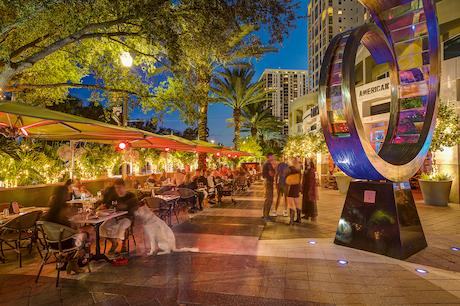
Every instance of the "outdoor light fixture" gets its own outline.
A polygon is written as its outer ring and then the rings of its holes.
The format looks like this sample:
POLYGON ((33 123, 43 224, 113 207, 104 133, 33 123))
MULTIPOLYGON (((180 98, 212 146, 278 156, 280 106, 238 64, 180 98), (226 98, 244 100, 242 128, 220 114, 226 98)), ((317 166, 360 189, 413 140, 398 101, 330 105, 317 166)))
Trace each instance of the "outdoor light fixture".
POLYGON ((419 269, 414 269, 419 273, 424 274, 428 273, 428 271, 423 269, 417 268, 419 269))
POLYGON ((314 245, 318 243, 315 241, 309 241, 308 243, 312 245, 314 245))
POLYGON ((220 152, 217 152, 216 155, 218 157, 220 157, 220 152))
POLYGON ((121 56, 120 58, 123 66, 128 67, 130 67, 132 64, 133 60, 129 52, 124 52, 121 56))
POLYGON ((228 158, 231 158, 231 154, 228 154, 228 158))
POLYGON ((338 263, 342 265, 346 265, 348 262, 349 261, 343 260, 338 260, 338 263))
POLYGON ((451 247, 451 250, 455 251, 459 251, 460 249, 460 248, 455 247, 451 247))
POLYGON ((127 146, 128 145, 124 142, 120 142, 118 145, 118 149, 120 150, 124 150, 127 146))
POLYGON ((168 152, 170 151, 170 148, 165 148, 165 151, 168 152))

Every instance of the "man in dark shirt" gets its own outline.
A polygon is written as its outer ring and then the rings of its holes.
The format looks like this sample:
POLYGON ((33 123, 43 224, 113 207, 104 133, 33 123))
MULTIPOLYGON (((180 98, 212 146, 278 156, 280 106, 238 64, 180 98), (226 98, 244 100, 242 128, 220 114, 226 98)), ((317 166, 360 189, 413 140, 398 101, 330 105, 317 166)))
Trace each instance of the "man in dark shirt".
POLYGON ((275 172, 274 161, 274 156, 272 152, 266 154, 267 160, 263 163, 262 173, 265 180, 265 196, 263 212, 262 220, 269 221, 273 221, 269 218, 269 214, 273 201, 273 189, 275 172))
MULTIPOLYGON (((202 171, 198 170, 196 170, 194 175, 192 178, 192 182, 198 187, 196 188, 200 188, 202 187, 207 188, 207 180, 203 175, 202 171)), ((199 210, 203 210, 203 206, 202 206, 204 199, 204 193, 202 192, 198 192, 197 194, 199 205, 199 210)))
POLYGON ((132 193, 126 190, 125 182, 121 179, 117 179, 114 184, 115 192, 108 200, 107 206, 110 207, 116 200, 116 211, 128 211, 128 213, 116 219, 111 219, 104 222, 100 228, 100 236, 108 238, 112 244, 112 246, 109 253, 114 253, 118 245, 117 239, 122 239, 122 244, 121 253, 126 253, 126 245, 127 241, 126 236, 126 230, 131 225, 134 213, 138 208, 138 202, 136 196, 132 193))

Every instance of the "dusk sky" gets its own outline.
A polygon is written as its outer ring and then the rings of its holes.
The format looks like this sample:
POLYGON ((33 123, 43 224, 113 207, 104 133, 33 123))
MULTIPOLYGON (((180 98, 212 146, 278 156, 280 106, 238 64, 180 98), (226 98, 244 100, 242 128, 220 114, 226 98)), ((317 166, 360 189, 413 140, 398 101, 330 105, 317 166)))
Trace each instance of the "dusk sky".
MULTIPOLYGON (((300 19, 297 23, 298 28, 294 29, 291 33, 289 39, 284 41, 284 46, 279 46, 279 52, 265 55, 259 62, 253 61, 256 72, 254 82, 260 77, 264 69, 274 68, 277 69, 307 69, 307 19, 300 19)), ((226 129, 227 123, 224 121, 232 116, 232 108, 218 104, 214 104, 209 107, 208 116, 208 126, 210 131, 210 135, 207 141, 215 140, 215 143, 222 143, 227 146, 232 146, 233 137, 234 132, 233 128, 226 129)), ((188 127, 188 126, 180 122, 177 114, 173 114, 166 117, 166 120, 160 125, 181 131, 188 127)), ((153 113, 149 113, 145 114, 140 110, 131 114, 130 117, 134 119, 147 119, 153 117, 153 113)), ((89 93, 73 89, 71 94, 84 98, 88 97, 89 93)), ((307 7, 308 1, 302 1, 302 10, 299 14, 305 16, 307 7)), ((266 37, 261 33, 262 40, 266 40, 266 37)))

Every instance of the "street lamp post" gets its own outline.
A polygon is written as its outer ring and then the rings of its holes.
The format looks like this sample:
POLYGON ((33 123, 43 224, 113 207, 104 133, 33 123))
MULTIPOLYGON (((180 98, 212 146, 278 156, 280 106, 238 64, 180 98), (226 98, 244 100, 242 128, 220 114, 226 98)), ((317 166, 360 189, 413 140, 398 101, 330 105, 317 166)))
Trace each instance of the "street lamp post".
MULTIPOLYGON (((124 52, 121 56, 120 58, 123 66, 128 68, 131 67, 133 60, 129 52, 124 52)), ((128 104, 128 94, 125 94, 124 98, 123 107, 123 111, 122 124, 123 126, 127 126, 127 122, 128 104)), ((122 176, 124 179, 127 175, 127 164, 123 162, 122 167, 122 176)), ((132 165, 131 167, 131 172, 132 170, 132 165)))

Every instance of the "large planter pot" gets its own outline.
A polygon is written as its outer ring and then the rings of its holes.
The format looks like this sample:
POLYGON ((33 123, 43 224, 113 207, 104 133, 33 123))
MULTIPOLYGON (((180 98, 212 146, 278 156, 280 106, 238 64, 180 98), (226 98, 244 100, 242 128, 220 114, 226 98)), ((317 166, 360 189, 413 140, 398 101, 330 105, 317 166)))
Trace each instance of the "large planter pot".
POLYGON ((452 180, 441 181, 437 181, 425 180, 419 179, 419 183, 420 187, 425 203, 425 204, 435 206, 447 206, 449 199, 450 189, 451 191, 452 180))
POLYGON ((333 177, 337 178, 336 179, 337 187, 340 193, 343 194, 347 193, 350 183, 352 179, 348 176, 344 175, 337 175, 333 177))

